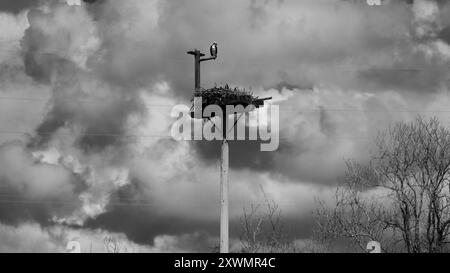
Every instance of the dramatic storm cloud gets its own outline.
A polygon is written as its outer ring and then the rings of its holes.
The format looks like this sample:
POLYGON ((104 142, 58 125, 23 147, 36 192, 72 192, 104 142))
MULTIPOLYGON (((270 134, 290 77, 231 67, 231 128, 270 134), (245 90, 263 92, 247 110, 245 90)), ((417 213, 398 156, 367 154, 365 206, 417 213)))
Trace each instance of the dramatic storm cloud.
POLYGON ((260 152, 258 142, 230 142, 230 210, 233 247, 237 248, 240 232, 238 223, 243 208, 263 199, 261 188, 281 207, 291 238, 301 241, 311 236, 311 212, 315 206, 314 197, 330 198, 345 167, 344 159, 367 160, 377 134, 395 121, 412 119, 418 114, 437 115, 445 122, 450 121, 447 114, 450 58, 450 6, 445 0, 387 1, 381 7, 370 7, 363 1, 321 0, 235 0, 231 1, 119 0, 61 1, 1 1, 0 8, 0 116, 0 251, 64 251, 66 242, 77 238, 85 246, 93 242, 93 252, 101 251, 104 237, 115 236, 134 251, 210 251, 217 245, 219 205, 219 146, 217 142, 177 142, 170 137, 172 106, 181 103, 190 104, 193 88, 193 59, 185 52, 196 47, 206 52, 210 43, 216 41, 219 45, 219 59, 202 64, 202 87, 210 87, 222 83, 249 89, 257 96, 273 97, 271 103, 280 105, 280 148, 273 152, 260 152))

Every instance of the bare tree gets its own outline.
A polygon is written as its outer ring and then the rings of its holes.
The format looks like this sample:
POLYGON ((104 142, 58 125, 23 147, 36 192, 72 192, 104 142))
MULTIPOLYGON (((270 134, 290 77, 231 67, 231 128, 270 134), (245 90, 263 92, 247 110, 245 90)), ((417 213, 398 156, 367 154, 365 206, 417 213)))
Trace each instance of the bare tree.
POLYGON ((343 240, 363 250, 368 241, 373 240, 380 241, 383 251, 388 252, 398 251, 418 253, 423 252, 441 252, 448 251, 450 220, 450 131, 441 125, 438 119, 434 118, 426 121, 418 117, 414 122, 406 123, 399 123, 382 134, 377 143, 377 151, 368 164, 359 164, 353 161, 347 162, 347 171, 343 179, 343 185, 336 191, 334 208, 328 209, 324 203, 318 211, 317 216, 318 227, 316 232, 322 240, 329 242, 343 240))
POLYGON ((285 234, 284 226, 281 220, 281 210, 276 202, 268 197, 262 188, 261 188, 264 198, 263 202, 256 204, 251 204, 249 208, 244 208, 241 220, 242 235, 241 236, 242 252, 251 253, 271 253, 296 252, 293 242, 288 239, 285 234))
POLYGON ((129 250, 125 243, 121 242, 119 239, 113 236, 106 236, 104 239, 104 246, 107 253, 125 253, 129 252, 129 250))
MULTIPOLYGON (((367 243, 374 240, 380 242, 383 247, 387 247, 385 241, 392 239, 387 234, 383 220, 386 209, 373 198, 368 198, 364 196, 364 192, 373 174, 369 168, 352 161, 347 161, 347 167, 348 169, 343 180, 345 184, 336 190, 334 207, 330 209, 321 201, 316 216, 316 222, 317 228, 314 233, 314 237, 318 243, 323 245, 328 251, 332 251, 334 247, 333 243, 340 243, 347 246, 351 249, 365 250, 367 243)), ((387 249, 382 250, 387 252, 387 249)))

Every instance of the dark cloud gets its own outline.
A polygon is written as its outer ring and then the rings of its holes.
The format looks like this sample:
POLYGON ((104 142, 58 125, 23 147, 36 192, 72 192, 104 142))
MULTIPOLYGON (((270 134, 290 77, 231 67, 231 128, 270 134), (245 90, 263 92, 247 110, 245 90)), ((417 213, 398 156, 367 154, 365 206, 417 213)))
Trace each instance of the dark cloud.
POLYGON ((2 200, 0 208, 0 222, 11 225, 17 225, 21 223, 28 222, 36 222, 46 226, 53 224, 50 218, 53 216, 52 212, 57 209, 58 205, 48 205, 36 203, 28 200, 24 201, 22 197, 16 193, 9 191, 2 191, 2 200), (13 196, 16 198, 6 198, 3 196, 13 196))
MULTIPOLYGON (((242 169, 249 168, 254 170, 265 171, 274 170, 275 166, 274 157, 273 153, 261 152, 260 149, 261 141, 229 141, 229 146, 230 156, 233 160, 230 161, 230 167, 234 169, 242 169)), ((197 151, 201 158, 207 162, 216 162, 220 159, 221 147, 221 141, 193 141, 192 144, 195 150, 197 151)))
POLYGON ((447 67, 448 63, 441 60, 441 56, 430 57, 414 48, 407 46, 402 51, 403 56, 394 61, 383 66, 372 66, 369 68, 360 70, 356 72, 358 84, 366 89, 377 91, 396 90, 402 92, 418 92, 423 94, 436 93, 440 87, 447 84, 448 74, 447 67))
MULTIPOLYGON (((0 11, 2 11, 14 13, 18 13, 24 10, 32 8, 39 6, 39 4, 44 2, 46 1, 40 0, 2 0, 0 3, 0 11)), ((105 0, 83 0, 83 2, 91 4, 100 3, 104 1, 105 0)), ((45 0, 49 2, 55 1, 53 0, 49 0, 51 1, 45 0)))
MULTIPOLYGON (((143 108, 138 97, 133 95, 133 91, 110 83, 101 77, 101 66, 88 72, 80 67, 88 64, 90 56, 84 52, 71 51, 74 39, 79 39, 80 45, 94 41, 93 33, 87 31, 79 33, 77 25, 63 25, 56 13, 45 13, 34 8, 28 15, 30 26, 26 31, 21 44, 24 58, 25 71, 37 81, 52 85, 54 96, 50 103, 54 106, 48 113, 46 118, 36 130, 38 133, 32 144, 37 147, 46 143, 57 130, 66 127, 76 127, 80 129, 80 136, 76 143, 85 151, 95 152, 111 145, 120 145, 121 141, 120 137, 124 132, 123 125, 130 114, 142 112, 143 108), (61 23, 59 29, 49 31, 50 25, 61 23), (102 98, 98 98, 99 89, 104 94, 102 98), (84 58, 85 63, 79 63, 84 58)), ((92 19, 80 9, 75 9, 62 5, 55 8, 65 14, 73 20, 89 20, 92 28, 94 24, 92 19)))
MULTIPOLYGON (((205 221, 192 220, 187 218, 183 219, 164 216, 151 213, 149 209, 141 208, 131 207, 115 208, 106 213, 101 215, 95 219, 89 221, 85 224, 85 228, 100 228, 114 232, 118 232, 126 234, 129 239, 136 243, 151 245, 156 237, 163 234, 172 235, 200 232, 204 237, 191 242, 189 249, 195 249, 201 252, 211 252, 218 244, 218 240, 215 245, 214 242, 208 242, 207 238, 211 236, 218 237, 219 220, 203 222, 205 221)), ((291 238, 311 238, 314 221, 311 217, 283 217, 281 220, 286 228, 287 236, 291 238)), ((230 235, 233 238, 238 238, 242 235, 242 231, 240 227, 240 219, 232 219, 230 222, 230 235)))
MULTIPOLYGON (((93 219, 88 220, 85 224, 83 228, 96 229, 100 228, 114 232, 126 234, 127 238, 138 244, 152 244, 155 238, 161 235, 174 235, 194 233, 198 233, 201 235, 190 242, 190 246, 185 248, 203 252, 210 252, 217 246, 218 242, 209 240, 208 238, 219 236, 219 219, 204 220, 194 219, 190 219, 191 215, 179 216, 169 216, 158 213, 150 199, 140 206, 138 202, 129 198, 137 198, 143 193, 139 187, 139 183, 135 181, 120 190, 114 194, 111 203, 116 204, 120 201, 121 205, 114 206, 114 205, 109 206, 108 211, 93 219)), ((314 221, 311 215, 300 216, 289 214, 290 215, 283 214, 281 219, 289 238, 309 238, 312 234, 312 230, 314 221)), ((230 218, 230 236, 233 238, 239 238, 242 234, 240 218, 230 218)))
POLYGON ((446 27, 441 30, 441 32, 440 32, 438 37, 445 42, 450 45, 450 25, 446 27))
POLYGON ((285 89, 290 90, 311 90, 314 88, 314 84, 310 82, 306 82, 299 84, 298 85, 299 81, 294 81, 298 83, 296 84, 291 84, 291 81, 282 81, 276 84, 277 85, 269 86, 265 87, 265 89, 275 89, 281 92, 282 91, 285 89))
POLYGON ((22 11, 23 10, 37 6, 40 2, 37 0, 2 0, 0 3, 0 11, 2 11, 14 13, 18 13, 22 11))
MULTIPOLYGON (((103 43, 103 58, 94 64, 105 68, 101 73, 110 81, 128 88, 135 88, 161 79, 169 81, 177 95, 184 99, 190 99, 192 94, 193 80, 192 58, 185 53, 188 49, 199 48, 206 52, 211 41, 218 41, 221 48, 219 58, 215 61, 202 64, 202 85, 207 88, 215 83, 230 83, 248 87, 299 87, 304 90, 319 84, 336 84, 349 88, 372 89, 354 78, 354 72, 368 69, 369 64, 378 62, 377 54, 386 55, 412 50, 406 34, 411 25, 409 6, 394 4, 392 9, 375 9, 365 12, 353 5, 335 3, 340 9, 332 9, 328 1, 315 1, 318 4, 273 1, 251 1, 223 3, 219 9, 215 1, 199 1, 194 4, 172 1, 158 3, 150 2, 146 5, 133 3, 106 2, 94 10, 93 14, 98 24, 103 43), (312 34, 309 26, 322 23, 328 25, 332 30, 320 30, 312 34), (144 14, 138 9, 139 5, 144 9, 155 7, 159 12, 157 16, 153 14, 144 14), (338 64, 353 63, 361 64, 351 67, 354 71, 347 71, 338 64), (129 25, 138 26, 131 32, 126 30, 129 25), (319 18, 326 18, 325 22, 312 22, 319 18), (153 29, 152 36, 143 30, 153 29), (307 10, 315 14, 316 18, 311 18, 307 10), (228 18, 233 15, 237 19, 230 22, 228 18), (226 21, 230 24, 217 24, 218 21, 226 21), (288 14, 287 19, 278 16, 281 14, 288 14), (302 12, 289 14, 294 9, 302 12), (242 67, 239 72, 231 67, 242 67)), ((417 57, 411 54, 402 56, 407 60, 407 69, 423 69, 413 61, 417 57)), ((406 90, 412 85, 400 81, 395 85, 406 90)))
POLYGON ((153 212, 149 209, 131 205, 130 207, 122 207, 110 208, 109 211, 91 220, 88 220, 85 225, 86 228, 100 228, 111 231, 125 233, 129 239, 141 244, 151 244, 156 236, 165 234, 172 235, 202 231, 211 234, 217 233, 218 221, 194 221, 187 218, 183 219, 176 217, 164 216, 153 212))
POLYGON ((80 208, 81 204, 77 197, 86 187, 81 178, 71 173, 69 170, 61 166, 53 165, 42 162, 27 149, 23 143, 17 141, 6 143, 0 146, 0 216, 0 222, 11 224, 18 224, 24 222, 34 221, 44 225, 49 225, 53 222, 54 218, 63 217, 71 213, 80 208))
POLYGON ((107 230, 126 234, 129 239, 137 243, 144 244, 152 244, 155 237, 162 235, 175 235, 188 233, 201 232, 207 234, 215 234, 218 222, 214 220, 208 221, 201 221, 189 219, 189 216, 183 217, 161 215, 155 208, 156 204, 152 204, 152 200, 146 200, 143 191, 143 183, 135 180, 128 185, 120 189, 113 194, 111 198, 111 205, 109 205, 106 212, 86 222, 84 227, 94 229, 100 228, 107 230))
POLYGON ((274 1, 270 0, 250 0, 250 4, 249 8, 250 14, 250 24, 253 29, 258 29, 262 27, 268 22, 269 16, 268 12, 267 11, 268 9, 280 7, 283 3, 283 0, 278 0, 274 1))
MULTIPOLYGON (((328 163, 322 162, 320 158, 325 155, 333 152, 332 148, 325 146, 320 149, 315 150, 310 147, 308 141, 296 140, 291 140, 287 138, 281 132, 280 139, 280 147, 275 152, 264 152, 260 150, 261 141, 229 141, 229 155, 231 159, 229 165, 232 170, 250 170, 254 172, 267 172, 275 175, 279 175, 300 183, 308 182, 325 185, 332 186, 336 185, 337 181, 336 177, 343 174, 345 165, 343 160, 335 163, 329 163, 333 165, 328 167, 328 163), (317 164, 322 164, 322 171, 318 172, 312 167, 317 164)), ((218 141, 193 141, 192 145, 202 160, 213 166, 219 163, 221 152, 221 143, 218 141)), ((321 132, 329 137, 329 141, 333 141, 337 124, 327 119, 328 114, 322 109, 320 128, 321 132)))
POLYGON ((320 130, 324 135, 329 136, 333 136, 335 135, 337 130, 337 126, 333 121, 330 115, 332 115, 330 113, 326 111, 326 110, 323 106, 321 107, 320 108, 320 118, 319 122, 320 126, 320 130))
POLYGON ((441 87, 442 84, 446 82, 446 73, 442 68, 430 67, 428 68, 373 68, 361 71, 358 73, 358 77, 362 85, 366 85, 368 88, 379 89, 394 89, 406 91, 413 91, 429 93, 432 92, 436 92, 437 88, 441 87))

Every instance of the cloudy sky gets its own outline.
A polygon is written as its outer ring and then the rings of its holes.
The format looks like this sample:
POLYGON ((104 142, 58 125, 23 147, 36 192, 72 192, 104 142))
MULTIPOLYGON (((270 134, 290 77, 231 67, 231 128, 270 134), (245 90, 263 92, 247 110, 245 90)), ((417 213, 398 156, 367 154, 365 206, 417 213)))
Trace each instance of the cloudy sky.
POLYGON ((238 222, 243 208, 262 200, 261 188, 280 205, 289 236, 300 242, 310 237, 313 226, 311 217, 316 197, 328 200, 345 168, 345 159, 367 160, 378 132, 396 121, 410 120, 419 115, 439 117, 444 122, 449 122, 450 48, 450 5, 444 0, 385 1, 381 7, 368 6, 364 0, 128 0, 68 1, 46 0, 1 0, 0 5, 0 178, 0 251, 64 251, 67 241, 75 239, 82 243, 82 251, 101 251, 104 236, 116 236, 135 251, 209 251, 218 244, 219 218, 219 145, 215 142, 177 142, 170 137, 171 107, 177 104, 189 104, 193 89, 193 60, 185 52, 196 47, 206 52, 212 41, 219 43, 219 59, 203 64, 202 87, 209 87, 223 83, 252 90, 258 96, 273 96, 272 103, 280 105, 280 148, 274 152, 260 152, 258 142, 233 142, 230 146, 230 190, 231 236, 235 247, 240 235, 238 222))

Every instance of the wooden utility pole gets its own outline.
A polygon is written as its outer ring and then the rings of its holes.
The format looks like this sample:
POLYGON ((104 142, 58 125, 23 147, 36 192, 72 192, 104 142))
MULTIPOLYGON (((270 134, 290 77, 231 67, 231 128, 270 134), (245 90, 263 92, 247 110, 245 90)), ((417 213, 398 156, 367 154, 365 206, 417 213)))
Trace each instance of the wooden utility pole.
MULTIPOLYGON (((220 253, 229 253, 229 216, 228 209, 229 205, 228 198, 228 181, 229 159, 229 148, 227 138, 227 118, 225 109, 223 109, 222 124, 222 128, 223 138, 221 148, 220 180, 220 253)), ((195 61, 195 89, 196 91, 200 90, 200 64, 202 61, 213 60, 217 58, 217 44, 214 43, 211 47, 211 57, 202 59, 205 55, 197 49, 187 52, 189 55, 194 55, 195 61)))
POLYGON ((229 158, 229 148, 227 138, 227 118, 226 111, 221 111, 223 112, 222 121, 223 125, 222 129, 223 137, 221 148, 221 158, 220 191, 221 206, 220 223, 220 253, 229 253, 229 216, 228 209, 229 205, 228 200, 228 180, 229 158))
MULTIPOLYGON (((228 197, 229 183, 228 179, 229 163, 229 147, 227 139, 228 131, 227 124, 228 120, 228 116, 226 112, 226 102, 221 104, 222 111, 222 134, 223 138, 221 148, 220 177, 220 253, 229 253, 229 206, 228 197)), ((203 58, 202 57, 206 56, 197 49, 187 52, 189 54, 195 56, 195 91, 200 91, 201 88, 200 83, 200 63, 203 61, 212 60, 217 58, 217 43, 213 43, 210 49, 211 57, 203 58)), ((264 101, 272 99, 271 97, 267 98, 251 97, 251 99, 246 101, 241 102, 246 106, 252 104, 256 109, 264 105, 264 101)), ((203 118, 202 114, 198 115, 198 110, 195 103, 196 99, 194 97, 194 113, 190 113, 192 117, 199 119, 203 118)), ((200 110, 203 111, 204 104, 200 105, 200 110)), ((236 101, 230 103, 235 105, 236 101)))
POLYGON ((187 52, 188 54, 193 55, 194 55, 195 61, 195 91, 198 91, 200 88, 200 67, 201 57, 206 56, 197 49, 195 49, 195 50, 187 52))

